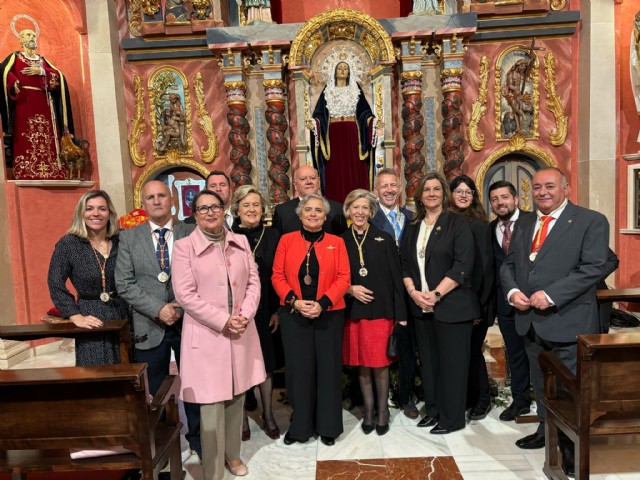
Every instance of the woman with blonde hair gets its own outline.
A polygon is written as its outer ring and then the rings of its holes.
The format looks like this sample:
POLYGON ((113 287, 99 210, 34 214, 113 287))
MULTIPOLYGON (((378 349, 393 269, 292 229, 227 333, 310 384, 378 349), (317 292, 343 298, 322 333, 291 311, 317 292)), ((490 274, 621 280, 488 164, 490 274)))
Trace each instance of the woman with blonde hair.
MULTIPOLYGON (((83 195, 76 206, 71 226, 66 234, 57 243, 50 262, 48 277, 48 283, 51 299, 64 318, 68 318, 78 327, 91 329, 103 326, 105 321, 124 319, 128 316, 127 306, 123 300, 118 297, 115 285, 115 269, 118 247, 118 226, 116 213, 108 194, 101 190, 90 190, 83 195), (77 298, 69 291, 66 284, 69 279, 77 293, 77 298)), ((89 366, 120 363, 119 342, 114 334, 98 334, 78 337, 75 342, 76 366, 89 366)))

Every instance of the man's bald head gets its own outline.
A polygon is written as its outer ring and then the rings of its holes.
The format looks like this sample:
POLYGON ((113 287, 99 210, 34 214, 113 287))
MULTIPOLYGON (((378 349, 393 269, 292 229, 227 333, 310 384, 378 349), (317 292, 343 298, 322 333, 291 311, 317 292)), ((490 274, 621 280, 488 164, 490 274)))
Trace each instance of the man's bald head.
POLYGON ((158 226, 163 226, 171 220, 171 196, 169 188, 164 182, 153 180, 146 183, 143 188, 141 194, 141 201, 142 207, 146 212, 150 220, 158 226))

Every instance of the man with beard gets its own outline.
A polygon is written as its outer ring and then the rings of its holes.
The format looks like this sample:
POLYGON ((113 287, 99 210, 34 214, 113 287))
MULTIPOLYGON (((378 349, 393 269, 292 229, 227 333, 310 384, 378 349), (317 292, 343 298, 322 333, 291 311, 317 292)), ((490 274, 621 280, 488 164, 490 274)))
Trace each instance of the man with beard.
POLYGON ((34 31, 26 29, 20 32, 19 37, 22 51, 12 53, 0 65, 2 76, 3 91, 0 97, 0 109, 3 130, 6 136, 12 136, 12 142, 4 141, 12 146, 14 178, 18 180, 55 180, 66 179, 69 173, 59 158, 60 140, 66 129, 73 135, 73 125, 69 95, 66 79, 59 70, 43 57, 35 53, 37 46, 37 36, 34 31))

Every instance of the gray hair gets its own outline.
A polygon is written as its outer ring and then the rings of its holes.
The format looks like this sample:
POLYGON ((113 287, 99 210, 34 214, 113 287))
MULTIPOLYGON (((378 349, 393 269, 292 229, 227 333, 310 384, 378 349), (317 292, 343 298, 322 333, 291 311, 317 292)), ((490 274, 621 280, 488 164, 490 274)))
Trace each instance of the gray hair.
POLYGON ((265 216, 269 210, 269 202, 257 187, 251 184, 250 184, 237 187, 231 199, 230 212, 233 217, 238 217, 239 204, 244 198, 250 194, 257 194, 260 198, 262 209, 262 218, 264 221, 265 216))
POLYGON ((346 218, 350 220, 349 210, 352 204, 356 201, 360 199, 364 199, 368 200, 370 208, 370 217, 374 217, 377 212, 378 206, 376 197, 372 193, 367 190, 361 189, 357 189, 350 192, 347 196, 344 203, 343 208, 343 212, 346 218))
POLYGON ((114 206, 109 196, 105 191, 96 189, 88 191, 82 195, 77 204, 74 213, 72 223, 67 233, 86 239, 88 238, 88 233, 84 217, 88 201, 99 197, 105 199, 109 213, 109 219, 107 225, 106 237, 111 237, 115 235, 119 232, 118 219, 114 206))
POLYGON ((294 212, 300 217, 301 212, 304 207, 309 200, 316 199, 322 201, 326 216, 330 211, 330 204, 328 200, 320 194, 315 193, 311 193, 301 198, 299 203, 294 212))

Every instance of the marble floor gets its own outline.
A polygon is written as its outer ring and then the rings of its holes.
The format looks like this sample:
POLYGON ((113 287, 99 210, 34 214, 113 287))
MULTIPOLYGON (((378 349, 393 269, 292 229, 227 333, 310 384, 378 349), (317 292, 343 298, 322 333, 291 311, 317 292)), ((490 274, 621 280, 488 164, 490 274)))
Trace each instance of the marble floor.
MULTIPOLYGON (((259 411, 250 413, 251 440, 242 443, 241 457, 248 465, 249 475, 244 478, 261 480, 364 479, 423 479, 427 478, 476 480, 543 479, 544 450, 522 450, 515 446, 516 439, 534 432, 536 424, 518 424, 498 420, 501 408, 494 408, 484 420, 470 422, 465 429, 443 436, 429 434, 429 428, 416 428, 417 420, 410 420, 398 410, 392 409, 391 429, 385 436, 378 436, 375 432, 366 436, 359 427, 361 413, 359 407, 352 410, 343 410, 344 433, 336 440, 335 446, 327 447, 317 439, 312 439, 304 444, 284 445, 282 437, 276 441, 270 439, 261 429, 259 411), (431 465, 437 465, 441 475, 429 476, 431 465)), ((592 443, 591 470, 593 480, 640 480, 640 436, 606 437, 592 443)), ((73 353, 60 351, 36 356, 22 362, 13 368, 35 368, 73 365, 73 353)), ((183 438, 183 466, 187 473, 185 479, 202 480, 202 471, 197 456, 191 454, 183 438)), ((273 403, 276 420, 282 432, 286 431, 291 410, 290 406, 282 403, 281 391, 275 390, 273 403)), ((235 478, 227 471, 225 479, 235 478)))

